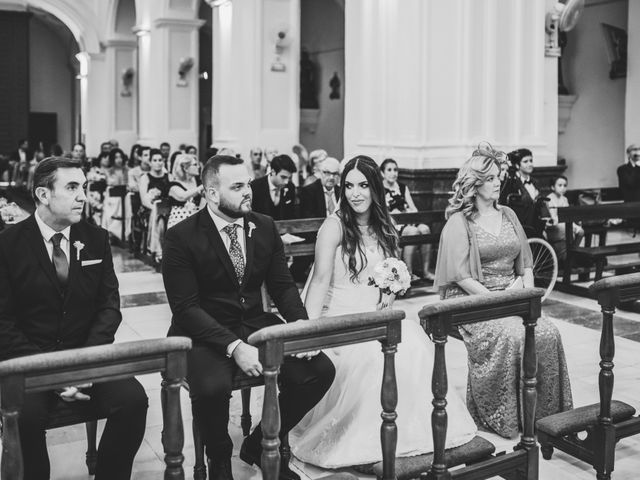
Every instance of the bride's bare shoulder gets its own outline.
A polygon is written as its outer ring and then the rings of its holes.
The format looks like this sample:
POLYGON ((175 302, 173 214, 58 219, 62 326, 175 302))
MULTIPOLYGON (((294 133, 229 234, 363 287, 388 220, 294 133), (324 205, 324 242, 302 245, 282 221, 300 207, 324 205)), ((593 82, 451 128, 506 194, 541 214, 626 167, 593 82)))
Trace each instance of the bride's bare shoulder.
POLYGON ((318 242, 324 242, 333 244, 337 244, 340 242, 342 235, 342 229, 340 221, 338 217, 334 215, 331 215, 324 220, 324 221, 318 232, 318 242))

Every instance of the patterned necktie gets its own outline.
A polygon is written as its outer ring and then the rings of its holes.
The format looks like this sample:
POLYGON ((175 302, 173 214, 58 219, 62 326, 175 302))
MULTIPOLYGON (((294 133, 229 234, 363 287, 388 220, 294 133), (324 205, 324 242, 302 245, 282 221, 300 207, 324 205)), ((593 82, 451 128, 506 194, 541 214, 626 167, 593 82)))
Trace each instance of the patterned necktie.
POLYGON ((66 287, 69 270, 69 265, 65 254, 60 245, 63 235, 62 233, 56 233, 50 238, 53 245, 52 260, 56 273, 58 279, 63 287, 66 287))
POLYGON ((244 275, 245 267, 245 262, 241 247, 237 235, 237 230, 240 226, 236 224, 230 224, 223 228, 223 230, 230 238, 229 254, 237 277, 239 283, 241 283, 244 275))
POLYGON ((324 191, 327 193, 325 193, 327 201, 327 211, 329 215, 333 214, 335 209, 335 205, 333 191, 329 192, 324 191))

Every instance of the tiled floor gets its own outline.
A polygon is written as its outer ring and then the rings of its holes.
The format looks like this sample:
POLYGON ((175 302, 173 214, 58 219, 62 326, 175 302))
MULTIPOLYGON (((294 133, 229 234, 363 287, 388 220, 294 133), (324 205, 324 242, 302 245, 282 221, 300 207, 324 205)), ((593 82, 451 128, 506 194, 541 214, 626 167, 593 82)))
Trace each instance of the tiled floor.
MULTIPOLYGON (((563 337, 571 378, 575 405, 580 406, 598 401, 597 385, 599 330, 599 310, 594 301, 555 292, 544 307, 545 313, 553 318, 563 337)), ((161 275, 138 261, 130 259, 128 254, 115 248, 121 288, 124 321, 117 335, 118 342, 165 336, 170 320, 170 311, 166 302, 161 275)), ((617 315, 615 398, 640 406, 640 354, 638 356, 640 335, 640 314, 620 311, 617 315)), ((145 439, 136 459, 134 478, 138 480, 163 478, 163 451, 160 440, 161 420, 158 374, 140 378, 147 390, 150 402, 145 439)), ((84 466, 85 435, 83 426, 50 431, 48 435, 53 479, 77 480, 90 478, 84 466)), ((551 461, 540 460, 540 479, 595 479, 595 472, 589 467, 561 453, 556 453, 551 461)), ((634 479, 640 477, 640 438, 623 440, 618 446, 614 479, 634 479)), ((464 396, 466 377, 466 354, 462 342, 452 341, 447 345, 450 388, 464 396)), ((244 480, 262 477, 258 469, 247 466, 236 457, 241 440, 239 424, 240 407, 238 396, 233 399, 230 430, 236 447, 236 454, 232 460, 235 480, 244 480)), ((187 394, 182 393, 182 407, 185 430, 185 465, 186 478, 191 478, 194 458, 191 431, 191 413, 187 394)), ((424 303, 436 301, 436 295, 427 295, 398 301, 396 307, 406 310, 408 319, 416 319, 416 312, 424 303)), ((296 463, 296 467, 308 478, 324 477, 328 472, 296 463)), ((485 434, 501 450, 510 450, 515 442, 485 434)), ((254 388, 252 403, 254 419, 258 419, 262 393, 254 388)), ((425 399, 425 404, 429 404, 431 399, 425 399)))

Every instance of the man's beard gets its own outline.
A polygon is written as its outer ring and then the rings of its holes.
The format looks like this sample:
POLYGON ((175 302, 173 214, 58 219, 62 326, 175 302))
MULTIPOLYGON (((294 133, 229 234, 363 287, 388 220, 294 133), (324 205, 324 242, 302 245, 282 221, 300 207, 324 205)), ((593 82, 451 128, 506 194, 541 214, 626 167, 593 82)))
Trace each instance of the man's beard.
POLYGON ((239 206, 237 207, 228 202, 224 198, 220 198, 220 202, 218 208, 221 212, 231 218, 236 218, 234 219, 240 218, 244 216, 246 212, 242 211, 242 210, 239 206))

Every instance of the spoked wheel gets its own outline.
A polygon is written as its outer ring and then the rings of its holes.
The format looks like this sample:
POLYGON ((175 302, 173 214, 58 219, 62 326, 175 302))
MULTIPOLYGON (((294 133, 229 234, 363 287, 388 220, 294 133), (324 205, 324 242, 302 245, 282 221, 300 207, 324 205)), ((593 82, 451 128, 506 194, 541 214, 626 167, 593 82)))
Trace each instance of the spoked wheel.
POLYGON ((535 287, 545 288, 545 294, 542 298, 543 302, 553 289, 557 279, 558 273, 558 261, 556 253, 550 244, 542 238, 529 238, 528 240, 533 256, 533 272, 535 287))

